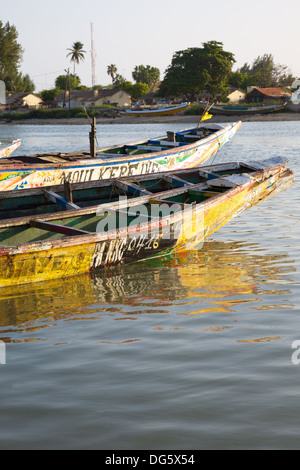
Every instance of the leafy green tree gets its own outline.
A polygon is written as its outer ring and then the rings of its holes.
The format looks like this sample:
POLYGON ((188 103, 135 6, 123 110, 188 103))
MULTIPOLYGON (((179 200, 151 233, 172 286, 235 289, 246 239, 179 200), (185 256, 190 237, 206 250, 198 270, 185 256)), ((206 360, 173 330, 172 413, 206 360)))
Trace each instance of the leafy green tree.
POLYGON ((223 51, 223 44, 215 41, 211 41, 202 44, 203 48, 191 48, 181 51, 176 52, 173 56, 171 65, 166 70, 164 79, 160 87, 159 94, 162 96, 179 96, 184 94, 194 99, 196 95, 207 90, 214 98, 218 94, 223 93, 226 87, 231 72, 232 66, 235 61, 233 53, 223 51))
POLYGON ((136 83, 146 83, 151 91, 153 91, 153 90, 160 80, 160 72, 158 68, 147 65, 146 67, 142 65, 140 65, 135 67, 134 71, 132 72, 132 76, 136 83))
POLYGON ((0 79, 5 80, 5 78, 13 73, 16 73, 19 66, 22 60, 23 54, 23 50, 21 46, 17 41, 18 37, 18 34, 15 26, 11 26, 8 21, 5 25, 0 20, 0 79))
POLYGON ((259 83, 259 86, 264 88, 267 87, 271 87, 273 84, 273 73, 275 66, 274 59, 272 54, 264 54, 262 57, 258 56, 254 61, 251 70, 251 74, 256 82, 259 83))
POLYGON ((69 85, 68 81, 70 78, 70 90, 72 90, 76 89, 81 86, 81 82, 79 76, 71 74, 69 76, 67 75, 60 75, 56 78, 55 83, 55 87, 60 89, 63 90, 67 90, 69 89, 69 85))
POLYGON ((230 76, 228 80, 228 84, 233 87, 246 91, 247 91, 247 87, 250 86, 255 85, 253 76, 249 76, 245 73, 241 73, 240 71, 234 71, 230 76))
POLYGON ((132 82, 124 80, 120 85, 120 88, 130 94, 131 94, 133 84, 132 83, 132 82))
POLYGON ((81 63, 79 62, 84 60, 84 55, 86 52, 87 51, 83 50, 83 44, 80 42, 78 41, 73 43, 72 48, 66 49, 70 51, 67 55, 67 57, 71 56, 70 61, 74 63, 74 69, 73 74, 75 77, 75 64, 77 64, 81 63))
POLYGON ((294 80, 294 78, 287 66, 279 64, 275 64, 273 54, 264 54, 263 56, 259 56, 254 59, 252 66, 246 63, 238 71, 246 74, 251 81, 251 85, 255 85, 262 88, 282 86, 287 86, 291 85, 294 80))
POLYGON ((245 63, 241 68, 237 70, 239 72, 248 76, 252 75, 251 74, 251 66, 247 63, 245 63))
POLYGON ((91 90, 91 88, 85 85, 79 85, 74 89, 79 90, 86 90, 84 91, 88 90, 91 90))
POLYGON ((142 96, 148 93, 149 93, 149 88, 147 84, 143 83, 135 83, 137 84, 133 84, 129 92, 129 89, 128 92, 133 98, 137 100, 142 96))
POLYGON ((22 75, 21 73, 21 86, 23 87, 23 91, 26 92, 30 92, 30 93, 34 92, 35 88, 35 86, 34 82, 33 82, 28 74, 22 75))
POLYGON ((35 88, 35 84, 34 83, 30 78, 28 74, 24 75, 20 72, 15 71, 17 72, 12 72, 6 79, 6 87, 7 91, 12 92, 25 92, 30 93, 34 92, 35 88))
POLYGON ((294 81, 296 78, 291 72, 289 68, 286 66, 280 64, 276 64, 273 73, 273 82, 278 86, 291 86, 294 81))
POLYGON ((16 28, 8 22, 5 24, 0 20, 0 79, 5 82, 7 91, 26 91, 30 92, 34 91, 35 86, 28 75, 23 76, 18 70, 22 60, 24 50, 18 42, 18 34, 16 28))
POLYGON ((56 95, 62 91, 58 88, 54 88, 56 89, 44 90, 41 92, 41 96, 44 102, 49 102, 53 101, 56 95))
POLYGON ((143 83, 140 83, 132 84, 132 82, 124 80, 121 84, 120 88, 127 92, 130 95, 135 99, 137 100, 138 99, 149 92, 149 88, 147 84, 143 83))

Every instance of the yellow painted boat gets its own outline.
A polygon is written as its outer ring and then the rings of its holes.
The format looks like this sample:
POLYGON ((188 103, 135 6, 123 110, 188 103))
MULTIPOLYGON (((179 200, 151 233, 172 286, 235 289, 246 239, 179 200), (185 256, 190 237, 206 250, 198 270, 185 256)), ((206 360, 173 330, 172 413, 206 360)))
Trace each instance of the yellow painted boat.
POLYGON ((185 110, 193 104, 189 102, 187 102, 176 106, 172 106, 161 108, 153 108, 147 109, 149 108, 134 109, 126 110, 125 113, 128 116, 147 117, 160 116, 171 115, 176 114, 185 110))
POLYGON ((287 168, 287 160, 282 157, 275 157, 263 161, 226 163, 185 170, 98 182, 87 185, 79 184, 73 186, 67 201, 64 186, 49 189, 39 188, 32 190, 6 192, 2 194, 1 203, 0 242, 0 287, 31 283, 76 275, 100 269, 107 269, 119 264, 130 263, 165 255, 174 252, 186 251, 197 247, 209 236, 243 211, 293 184, 294 173, 287 168))

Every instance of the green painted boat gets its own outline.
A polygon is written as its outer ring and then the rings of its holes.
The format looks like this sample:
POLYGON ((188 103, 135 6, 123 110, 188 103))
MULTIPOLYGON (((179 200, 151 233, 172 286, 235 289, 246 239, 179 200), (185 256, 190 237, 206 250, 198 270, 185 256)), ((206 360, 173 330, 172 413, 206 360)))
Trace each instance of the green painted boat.
MULTIPOLYGON (((265 104, 259 105, 235 105, 215 104, 210 107, 210 111, 214 114, 227 115, 241 115, 264 114, 282 111, 285 107, 286 103, 281 104, 275 104, 269 105, 265 104)), ((199 105, 203 110, 207 107, 207 103, 203 102, 200 102, 199 105)))
POLYGON ((287 160, 280 156, 256 162, 235 162, 177 171, 88 183, 67 184, 57 187, 1 192, 0 197, 0 287, 19 285, 75 275, 113 267, 120 264, 131 263, 169 254, 194 249, 208 237, 243 211, 293 185, 294 173, 287 168, 287 160))

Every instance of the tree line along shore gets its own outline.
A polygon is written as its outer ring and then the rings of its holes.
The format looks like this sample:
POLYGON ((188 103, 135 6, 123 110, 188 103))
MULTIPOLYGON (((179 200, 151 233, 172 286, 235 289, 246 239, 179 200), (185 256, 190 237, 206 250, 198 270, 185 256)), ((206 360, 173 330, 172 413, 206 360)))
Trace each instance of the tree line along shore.
MULTIPOLYGON (((254 59, 252 65, 246 63, 240 68, 234 71, 233 67, 236 62, 234 54, 223 49, 223 43, 215 40, 201 43, 201 47, 192 47, 174 52, 170 63, 161 80, 159 68, 148 65, 136 65, 132 73, 133 83, 118 73, 116 65, 112 64, 107 67, 107 73, 111 76, 112 84, 107 86, 93 84, 92 88, 82 84, 80 78, 75 72, 75 66, 79 65, 85 56, 84 44, 80 41, 74 41, 71 47, 67 49, 66 57, 73 66, 73 73, 67 68, 64 75, 59 75, 55 81, 55 87, 47 90, 42 90, 38 93, 47 107, 52 107, 56 97, 61 93, 65 93, 77 90, 94 91, 111 88, 120 89, 128 94, 134 102, 150 92, 160 98, 165 99, 175 98, 181 101, 194 101, 203 94, 209 95, 213 100, 226 103, 228 99, 228 91, 232 87, 245 92, 252 87, 266 88, 271 87, 291 88, 296 78, 284 64, 276 64, 273 55, 267 53, 254 59)), ((4 85, 4 92, 12 93, 35 92, 35 85, 29 75, 23 75, 19 70, 23 57, 24 49, 18 41, 18 33, 16 27, 7 22, 5 25, 0 19, 0 80, 4 85)))
MULTIPOLYGON (((196 115, 190 115, 178 114, 176 115, 144 117, 134 117, 126 116, 111 118, 104 118, 98 117, 96 120, 97 124, 143 124, 168 123, 197 124, 200 117, 196 115)), ((235 122, 240 120, 244 122, 264 122, 287 121, 300 121, 300 114, 293 112, 280 112, 276 113, 251 115, 213 115, 211 119, 205 123, 212 122, 235 122)), ((18 121, 0 121, 0 124, 8 124, 21 125, 25 124, 48 125, 89 125, 90 121, 86 118, 71 118, 49 119, 37 119, 29 119, 18 121)))

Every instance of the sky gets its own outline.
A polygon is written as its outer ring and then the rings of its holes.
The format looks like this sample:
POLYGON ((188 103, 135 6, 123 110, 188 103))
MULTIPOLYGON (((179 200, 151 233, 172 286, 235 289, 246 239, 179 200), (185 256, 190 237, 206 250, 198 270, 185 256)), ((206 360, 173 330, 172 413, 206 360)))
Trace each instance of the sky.
POLYGON ((75 72, 80 78, 83 85, 92 86, 91 36, 91 23, 93 27, 96 84, 105 86, 111 84, 111 79, 107 72, 107 67, 111 64, 116 65, 118 73, 128 80, 133 82, 132 73, 136 65, 148 65, 159 68, 162 80, 165 71, 172 61, 175 52, 192 47, 202 47, 203 42, 214 41, 222 42, 224 50, 233 53, 236 61, 233 70, 243 66, 247 62, 250 66, 256 58, 265 54, 273 54, 275 64, 286 65, 293 75, 300 78, 299 34, 300 0, 253 0, 249 2, 237 0, 214 0, 209 2, 201 0, 115 0, 111 1, 97 0, 13 0, 7 1, 1 0, 0 19, 4 25, 8 22, 16 27, 18 34, 18 41, 24 49, 23 59, 20 70, 24 74, 28 74, 35 84, 36 92, 53 88, 57 76, 65 73, 68 67, 73 74, 73 67, 67 55, 74 42, 80 41, 84 46, 85 60, 76 66, 75 72))

